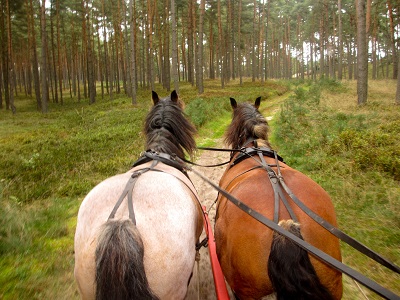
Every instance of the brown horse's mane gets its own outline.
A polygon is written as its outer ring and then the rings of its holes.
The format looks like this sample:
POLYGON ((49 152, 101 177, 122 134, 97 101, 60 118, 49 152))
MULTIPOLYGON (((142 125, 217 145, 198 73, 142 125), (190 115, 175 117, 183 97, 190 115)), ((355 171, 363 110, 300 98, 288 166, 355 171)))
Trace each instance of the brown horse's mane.
POLYGON ((152 108, 145 121, 144 131, 146 138, 146 150, 150 149, 161 153, 174 154, 183 159, 185 155, 185 149, 192 159, 192 157, 196 147, 196 143, 194 139, 194 134, 196 133, 196 129, 185 116, 180 101, 172 101, 170 96, 169 96, 157 102, 152 108))
POLYGON ((252 138, 257 140, 259 146, 263 146, 271 148, 271 146, 268 140, 268 135, 269 127, 266 119, 265 118, 254 105, 245 102, 238 104, 233 109, 233 114, 232 121, 225 133, 225 143, 233 148, 241 148, 248 140, 252 138))

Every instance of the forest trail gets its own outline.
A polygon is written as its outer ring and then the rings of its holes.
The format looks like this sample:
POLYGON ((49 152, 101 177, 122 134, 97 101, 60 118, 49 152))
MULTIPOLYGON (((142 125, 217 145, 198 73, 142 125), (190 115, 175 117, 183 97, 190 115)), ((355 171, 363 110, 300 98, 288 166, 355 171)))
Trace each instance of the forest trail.
MULTIPOLYGON (((195 264, 193 275, 189 286, 189 290, 186 299, 189 300, 199 299, 204 300, 212 300, 217 299, 214 286, 212 270, 209 257, 208 248, 203 247, 199 250, 200 256, 200 261, 195 264)), ((191 171, 189 175, 193 183, 196 188, 200 198, 201 204, 206 207, 208 214, 212 230, 214 231, 214 221, 216 209, 216 204, 215 202, 218 192, 198 176, 191 171)), ((196 161, 197 164, 204 165, 211 165, 229 161, 229 152, 220 152, 203 150, 196 161)), ((192 168, 206 177, 217 185, 219 181, 226 167, 227 166, 212 167, 210 168, 195 166, 192 168)), ((217 139, 215 147, 219 148, 223 147, 223 139, 217 139)), ((204 229, 199 241, 206 237, 204 229)))

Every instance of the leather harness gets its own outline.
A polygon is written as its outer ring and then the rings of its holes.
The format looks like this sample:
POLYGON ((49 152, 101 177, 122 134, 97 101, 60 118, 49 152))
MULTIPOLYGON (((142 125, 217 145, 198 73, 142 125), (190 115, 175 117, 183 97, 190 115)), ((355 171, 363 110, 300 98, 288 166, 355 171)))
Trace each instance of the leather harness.
MULTIPOLYGON (((264 225, 295 242, 299 246, 308 252, 331 266, 341 272, 346 274, 364 285, 386 299, 400 299, 399 296, 351 268, 279 226, 278 223, 279 203, 281 199, 293 220, 296 221, 296 216, 288 204, 287 200, 283 191, 285 191, 297 206, 301 208, 304 212, 328 231, 354 248, 395 272, 400 273, 399 267, 335 227, 305 206, 293 193, 285 183, 280 171, 280 163, 284 161, 276 152, 268 148, 260 147, 245 147, 239 150, 234 150, 242 153, 232 162, 230 167, 247 158, 253 158, 256 154, 260 160, 256 160, 258 165, 238 175, 235 178, 253 170, 261 168, 266 170, 274 191, 274 200, 275 204, 273 221, 253 209, 211 181, 200 173, 185 164, 187 161, 176 156, 149 150, 144 153, 134 165, 135 167, 144 163, 152 161, 151 166, 146 168, 139 169, 133 172, 125 188, 110 215, 109 219, 114 218, 115 214, 125 197, 128 196, 128 203, 129 217, 135 225, 136 223, 133 207, 132 191, 137 180, 140 175, 148 171, 154 171, 165 172, 155 168, 159 162, 163 163, 178 169, 188 177, 186 171, 192 171, 213 187, 220 193, 240 209, 248 214, 264 225), (275 164, 273 165, 266 163, 264 156, 275 158, 275 164), (272 167, 277 167, 277 172, 273 171, 272 167)), ((195 196, 202 212, 204 213, 196 193, 188 184, 178 177, 173 175, 187 186, 195 196)), ((196 250, 208 243, 206 239, 201 242, 196 244, 196 250)))
MULTIPOLYGON (((231 162, 230 167, 245 159, 254 158, 253 156, 258 156, 260 160, 256 160, 258 164, 236 176, 233 180, 238 177, 246 173, 256 169, 262 169, 266 170, 274 191, 274 201, 275 205, 274 212, 274 221, 270 220, 241 201, 226 191, 192 168, 186 167, 208 183, 231 202, 258 221, 271 229, 288 238, 312 255, 323 261, 339 271, 346 274, 364 285, 386 299, 400 299, 397 295, 327 254, 291 233, 278 225, 279 203, 281 199, 293 220, 296 221, 295 215, 290 207, 283 191, 285 191, 297 206, 305 213, 332 234, 367 256, 384 266, 397 273, 400 273, 400 268, 393 263, 346 234, 328 222, 308 208, 303 202, 296 197, 286 184, 280 171, 281 165, 278 163, 284 160, 274 151, 268 148, 258 148, 253 139, 246 142, 245 146, 253 142, 256 147, 244 147, 239 150, 231 150, 231 160, 235 152, 240 151, 240 154, 231 162), (275 158, 275 164, 273 165, 266 163, 264 156, 275 158), (271 168, 276 166, 277 172, 271 168)), ((220 149, 213 149, 218 151, 220 149)))
MULTIPOLYGON (((129 217, 136 226, 136 221, 133 204, 133 190, 138 179, 141 175, 149 171, 162 172, 169 174, 177 179, 185 185, 191 192, 194 196, 202 214, 204 213, 196 190, 187 173, 185 167, 180 160, 177 159, 177 156, 164 153, 159 153, 152 150, 146 150, 141 156, 133 165, 134 168, 142 165, 151 162, 151 166, 141 168, 134 171, 130 177, 123 191, 109 216, 108 220, 113 219, 118 209, 126 196, 127 198, 129 217), (180 178, 172 172, 168 172, 160 167, 161 168, 156 168, 160 162, 176 169, 185 175, 191 184, 180 178)), ((203 241, 196 243, 196 250, 200 249, 202 246, 206 246, 208 240, 206 237, 203 241)))

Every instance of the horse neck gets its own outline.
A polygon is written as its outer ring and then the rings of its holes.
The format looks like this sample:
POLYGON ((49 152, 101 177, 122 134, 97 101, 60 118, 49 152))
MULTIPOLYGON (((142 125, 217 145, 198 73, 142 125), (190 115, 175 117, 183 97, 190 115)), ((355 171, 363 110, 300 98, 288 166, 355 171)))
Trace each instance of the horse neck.
POLYGON ((257 146, 260 147, 264 147, 272 149, 271 148, 271 143, 270 145, 269 141, 261 139, 257 139, 256 142, 257 140, 257 146))
POLYGON ((254 138, 250 137, 251 138, 247 138, 241 145, 240 143, 238 148, 249 147, 263 147, 270 148, 271 150, 271 145, 268 140, 266 140, 258 138, 254 138))
POLYGON ((159 153, 163 153, 171 155, 176 155, 181 158, 184 158, 184 152, 182 148, 178 145, 174 144, 171 140, 165 137, 164 137, 159 136, 156 140, 151 141, 147 141, 146 145, 147 145, 146 149, 152 150, 159 153))

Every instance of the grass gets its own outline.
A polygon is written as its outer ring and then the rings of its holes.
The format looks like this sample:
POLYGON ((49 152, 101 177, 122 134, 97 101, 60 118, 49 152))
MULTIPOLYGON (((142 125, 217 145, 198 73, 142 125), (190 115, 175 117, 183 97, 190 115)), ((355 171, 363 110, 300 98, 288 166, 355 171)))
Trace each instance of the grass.
MULTIPOLYGON (((275 123, 275 141, 281 154, 291 166, 301 170, 323 186, 331 196, 335 206, 340 228, 348 234, 398 265, 400 261, 400 190, 399 183, 400 143, 397 138, 400 133, 399 113, 400 107, 394 105, 395 89, 395 81, 372 81, 369 87, 369 99, 367 105, 360 107, 356 105, 357 99, 355 82, 344 82, 336 86, 332 84, 328 90, 322 84, 299 88, 283 105, 279 117, 275 123)), ((398 284, 400 277, 368 259, 343 243, 342 248, 344 262, 370 278, 398 293, 400 292, 398 284)), ((353 281, 346 277, 344 299, 361 299, 360 294, 353 281)), ((380 299, 375 294, 363 288, 369 299, 380 299)))
MULTIPOLYGON (((93 105, 64 97, 65 105, 51 104, 49 114, 37 113, 34 99, 18 98, 14 101, 18 110, 16 116, 5 110, 0 111, 0 201, 0 299, 77 299, 78 295, 73 277, 73 239, 78 208, 83 198, 91 188, 105 178, 127 170, 143 149, 142 127, 144 118, 151 105, 150 90, 139 90, 137 106, 132 106, 129 98, 122 96, 112 99, 99 100, 93 105)), ((322 82, 318 85, 296 82, 295 86, 285 82, 269 81, 265 83, 245 81, 242 87, 234 80, 221 89, 218 81, 207 80, 205 84, 205 93, 200 96, 190 84, 181 84, 179 93, 186 104, 186 111, 194 123, 198 125, 198 146, 215 146, 216 140, 220 139, 230 121, 231 112, 229 96, 239 101, 252 101, 262 95, 262 112, 267 116, 276 115, 271 123, 271 141, 289 164, 307 174, 323 186, 331 195, 337 211, 340 227, 349 234, 398 264, 400 259, 399 212, 399 191, 398 165, 399 107, 394 105, 395 81, 370 81, 368 105, 361 107, 356 106, 355 82, 322 82), (290 89, 294 89, 294 98, 286 99, 290 89)), ((343 245, 343 257, 345 262, 398 293, 399 276, 390 273, 343 245)), ((345 299, 362 299, 352 281, 345 277, 345 299)), ((168 94, 158 85, 155 90, 162 96, 168 94)), ((380 298, 372 293, 365 291, 372 300, 380 298)))

